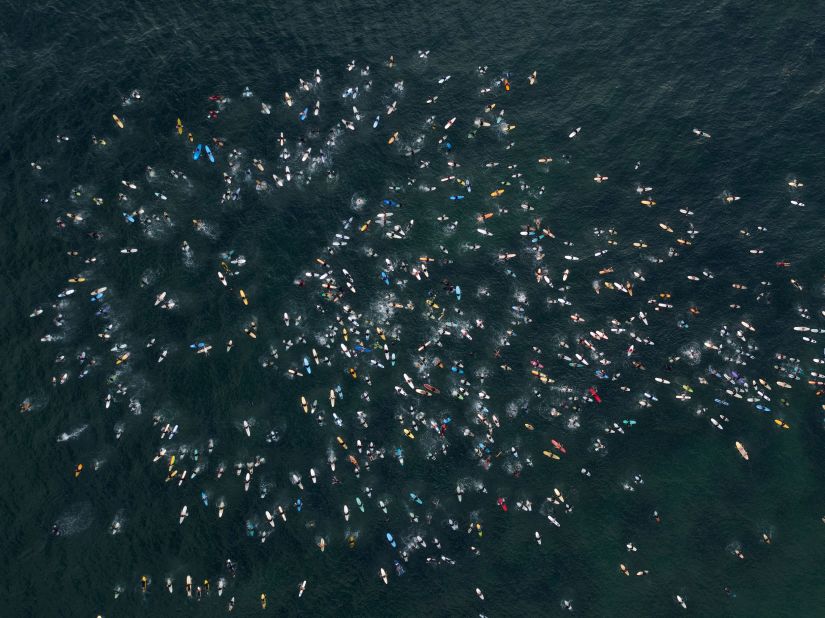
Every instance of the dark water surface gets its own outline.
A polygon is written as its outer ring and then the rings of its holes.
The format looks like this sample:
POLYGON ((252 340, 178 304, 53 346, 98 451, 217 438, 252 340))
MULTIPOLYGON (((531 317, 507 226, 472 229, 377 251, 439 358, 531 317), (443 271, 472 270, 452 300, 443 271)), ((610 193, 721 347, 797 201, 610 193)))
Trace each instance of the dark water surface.
MULTIPOLYGON (((758 327, 758 353, 742 374, 782 380, 771 367, 774 351, 801 359, 806 372, 820 352, 790 329, 806 306, 819 328, 823 296, 820 205, 825 137, 822 5, 817 3, 696 2, 403 3, 384 9, 365 2, 29 3, 6 8, 0 43, 0 216, 3 372, 0 382, 4 484, 0 495, 2 616, 220 615, 235 595, 238 615, 260 614, 259 593, 269 595, 268 612, 295 615, 511 616, 563 614, 562 598, 585 616, 666 615, 682 613, 672 596, 684 595, 690 614, 706 616, 822 615, 823 415, 812 389, 798 380, 782 415, 792 427, 785 432, 741 401, 721 411, 733 420, 724 433, 708 424, 720 382, 683 404, 651 380, 670 354, 717 336, 720 325, 746 319, 758 327), (405 444, 393 415, 401 406, 390 386, 411 368, 433 325, 403 315, 398 367, 373 373, 373 401, 364 405, 353 386, 342 404, 351 445, 360 434, 351 416, 362 408, 371 416, 369 440, 407 449, 403 469, 389 456, 368 473, 330 488, 325 456, 340 431, 314 426, 295 405, 302 393, 324 404, 329 386, 349 380, 342 359, 297 382, 282 374, 307 351, 282 353, 278 372, 260 367, 268 348, 291 336, 278 316, 303 313, 312 332, 314 298, 293 286, 351 215, 357 225, 368 217, 350 208, 353 194, 365 195, 372 213, 388 188, 425 173, 385 145, 389 132, 419 133, 431 112, 442 122, 458 116, 457 154, 482 204, 448 205, 443 188, 431 194, 409 191, 396 223, 415 216, 417 227, 404 246, 375 236, 374 249, 415 258, 448 247, 456 262, 432 275, 431 288, 446 276, 464 287, 463 311, 484 314, 488 331, 501 335, 509 326, 515 295, 525 291, 534 322, 519 331, 510 363, 522 372, 502 373, 489 353, 458 343, 443 358, 490 369, 488 408, 504 419, 508 405, 529 401, 529 410, 496 433, 501 446, 516 445, 536 463, 517 480, 495 466, 485 473, 461 443, 436 463, 425 460, 422 441, 405 444), (547 187, 535 212, 575 247, 547 246, 548 265, 559 279, 565 253, 593 254, 593 227, 616 228, 622 241, 612 256, 618 282, 639 266, 650 280, 643 299, 668 290, 683 312, 651 318, 647 374, 625 370, 633 393, 656 392, 661 402, 647 410, 606 384, 604 406, 585 406, 577 432, 546 416, 549 402, 531 400, 524 374, 535 344, 554 360, 557 338, 581 333, 566 317, 576 309, 597 328, 645 309, 644 300, 590 290, 597 264, 570 282, 575 308, 550 308, 534 284, 526 257, 513 280, 490 257, 499 250, 519 250, 524 213, 491 221, 492 239, 479 236, 469 218, 453 235, 443 235, 433 219, 446 209, 486 212, 489 193, 506 174, 482 166, 493 159, 518 164, 528 184, 547 187), (319 68, 324 76, 321 133, 351 112, 337 93, 362 79, 344 68, 352 58, 373 68, 374 92, 355 101, 364 117, 355 133, 346 132, 331 159, 337 178, 260 194, 247 187, 240 201, 222 207, 220 171, 194 162, 173 128, 177 117, 202 140, 220 134, 231 147, 276 163, 278 131, 298 138, 300 106, 285 108, 281 94, 319 68), (107 234, 96 250, 103 258, 66 314, 65 340, 59 345, 38 342, 51 325, 27 317, 37 304, 47 305, 80 268, 54 218, 80 208, 107 234), (85 303, 88 286, 109 286, 121 341, 138 356, 151 336, 171 347, 167 362, 133 361, 127 379, 144 411, 130 414, 126 396, 105 411, 102 402, 113 360, 85 303), (181 426, 179 442, 202 449, 212 436, 219 444, 203 477, 179 488, 151 458, 159 446, 155 413, 181 426), (115 198, 125 177, 147 185, 147 165, 165 174, 129 206, 148 204, 153 190, 166 192, 177 227, 153 240, 126 226, 115 198), (307 487, 309 466, 324 471, 324 485, 263 544, 244 535, 244 523, 296 498, 287 473, 299 469, 307 487), (437 535, 457 565, 428 566, 420 550, 397 578, 383 533, 437 535), (656 223, 686 226, 677 209, 691 208, 699 235, 690 251, 654 267, 628 245, 639 238, 662 256, 669 244, 656 223), (232 250, 247 257, 241 284, 252 297, 252 314, 218 288, 214 274, 221 252, 232 250), (517 128, 508 137, 464 139, 471 121, 489 101, 498 101, 517 128), (106 369, 52 388, 57 353, 70 356, 94 347, 106 369), (266 455, 267 499, 245 492, 230 466, 266 455), (535 511, 556 486, 576 508, 557 530, 535 511), (358 513, 351 498, 368 482, 377 496, 394 496, 388 523, 373 500, 358 513), (212 582, 212 595, 196 603, 182 592, 185 574, 212 582), (150 300, 163 288, 174 294, 181 310, 159 317, 150 300), (428 500, 415 526, 399 503, 411 490, 428 500), (455 481, 482 479, 490 492, 454 500, 455 481), (481 97, 478 90, 506 72, 513 74, 514 91, 481 97), (601 434, 605 421, 640 420, 630 435, 617 439, 601 434), (572 456, 550 463, 540 455, 551 436, 563 440, 572 456), (205 118, 213 92, 230 96, 234 102, 215 123, 205 118), (213 589, 229 556, 240 565, 221 600, 213 589), (640 207, 635 183, 656 187, 657 211, 640 207), (397 79, 406 82, 396 117, 383 117, 397 79), (702 306, 702 317, 684 331, 674 326, 690 304, 702 306), (208 339, 216 350, 207 360, 188 352, 187 343, 208 339), (763 278, 773 282, 771 304, 754 302, 755 290, 763 278), (762 225, 771 231, 763 240, 740 238, 738 230, 762 225), (182 268, 179 245, 185 238, 194 249, 194 266, 182 268), (484 538, 467 537, 468 513, 484 522, 484 538), (253 345, 240 330, 253 317, 263 333, 253 345), (207 219, 215 237, 193 234, 188 221, 207 219), (182 170, 190 180, 186 191, 170 182, 168 169, 182 170), (610 445, 606 457, 587 450, 598 434, 610 445), (705 267, 717 277, 694 285, 685 278, 705 267), (651 571, 647 577, 622 577, 618 564, 651 571), (237 430, 244 418, 256 418, 252 441, 237 430), (646 482, 631 494, 620 486, 636 473, 646 482), (125 517, 123 534, 106 533, 117 513, 125 517), (124 109, 120 102, 136 87, 143 100, 124 109), (747 443, 751 461, 738 459, 733 440, 747 443), (730 208, 719 198, 726 189, 744 198, 730 208), (269 427, 283 435, 277 447, 262 441, 269 427), (117 248, 140 246, 136 259, 120 259, 117 248), (534 162, 547 153, 558 159, 549 172, 534 162), (151 269, 158 284, 143 290, 138 279, 151 269), (214 505, 220 495, 228 502, 224 519, 216 519, 214 505), (534 513, 517 513, 514 503, 533 499, 534 513), (789 194, 788 180, 804 180, 804 194, 789 194), (26 396, 38 404, 29 415, 17 411, 26 396), (69 190, 80 185, 87 201, 73 204, 69 190), (220 483, 212 471, 219 460, 230 468, 220 483), (745 282, 751 290, 735 297, 729 282, 745 282), (58 443, 57 436, 85 425, 78 437, 58 443), (175 514, 188 503, 191 516, 181 527, 175 514), (694 140, 693 126, 713 134, 710 141, 694 140), (495 496, 508 496, 508 514, 495 507, 495 496), (113 111, 128 123, 120 132, 110 122, 113 111), (143 574, 153 578, 148 595, 138 589, 143 574), (106 149, 92 147, 92 134, 111 141, 106 149), (383 124, 376 138, 369 123, 380 112, 383 124), (481 282, 493 292, 487 301, 474 293, 481 282), (392 574, 389 587, 376 577, 381 566, 392 574), (173 596, 162 589, 165 576, 176 579, 173 596), (354 512, 348 526, 340 514, 344 501, 354 512), (382 64, 392 53, 399 64, 392 74, 382 64), (322 554, 314 544, 319 533, 331 544, 322 554), (462 244, 479 242, 485 250, 462 253, 462 244), (604 186, 591 182, 595 171, 611 176, 604 186), (458 534, 443 526, 450 516, 459 518, 458 534), (200 508, 200 489, 210 493, 210 509, 200 508), (273 104, 272 116, 259 114, 260 100, 273 104), (776 272, 776 260, 790 260, 793 270, 776 272), (48 535, 54 522, 64 523, 60 539, 48 535), (356 549, 346 547, 347 533, 359 533, 356 549), (91 206, 90 195, 105 195, 106 206, 91 206), (439 91, 434 81, 448 73, 453 78, 439 91), (533 69, 540 74, 534 89, 525 82, 533 69), (87 467, 78 480, 71 473, 78 461, 87 467), (247 85, 256 93, 248 102, 239 95, 247 85), (297 584, 307 579, 307 593, 298 600, 297 584), (228 356, 222 349, 231 336, 237 345, 228 356), (574 142, 565 137, 576 126, 584 127, 574 142), (423 102, 440 93, 438 108, 423 102), (731 554, 738 542, 747 559, 731 554)), ((377 265, 353 249, 348 259, 364 312, 383 291, 377 265)), ((699 365, 679 367, 669 379, 694 386, 710 365, 725 371, 725 361, 704 353, 699 365)), ((466 403, 444 397, 425 411, 469 424, 474 414, 466 403)), ((595 378, 560 362, 547 368, 554 378, 584 392, 595 378)), ((422 305, 428 288, 411 284, 405 295, 422 305)), ((434 144, 427 153, 448 174, 434 144)), ((621 361, 624 348, 612 340, 613 358, 621 361)), ((507 195, 516 214, 520 197, 507 195)))

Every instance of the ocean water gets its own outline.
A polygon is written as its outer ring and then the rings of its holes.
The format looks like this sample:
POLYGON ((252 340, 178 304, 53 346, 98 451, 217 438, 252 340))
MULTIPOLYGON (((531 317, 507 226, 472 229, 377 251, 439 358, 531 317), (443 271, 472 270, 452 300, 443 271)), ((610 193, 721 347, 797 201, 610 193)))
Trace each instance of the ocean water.
MULTIPOLYGON (((524 292, 533 323, 519 327, 509 364, 528 369, 533 345, 555 360, 557 339, 579 335, 564 309, 548 306, 534 286, 526 257, 509 277, 492 254, 521 246, 517 231, 535 215, 574 246, 547 246, 547 264, 558 279, 566 252, 593 253, 593 228, 616 228, 622 245, 611 251, 618 281, 643 268, 645 298, 667 291, 682 310, 695 303, 703 310, 687 331, 676 328, 677 315, 651 317, 645 374, 623 369, 634 393, 650 390, 670 354, 718 336, 719 325, 747 320, 757 327, 759 350, 742 374, 776 381, 772 354, 783 351, 809 370, 819 351, 791 330, 807 306, 818 328, 823 294, 819 190, 825 180, 822 168, 823 18, 817 2, 754 7, 747 3, 466 3, 377 7, 364 2, 306 3, 227 2, 175 7, 137 2, 8 7, 0 45, 0 223, 3 298, 2 459, 5 481, 0 497, 3 616, 219 615, 232 595, 239 615, 260 614, 259 594, 268 594, 268 611, 296 615, 418 616, 422 614, 507 616, 564 614, 563 598, 582 616, 667 615, 682 613, 672 596, 684 595, 690 613, 713 616, 822 614, 819 544, 823 541, 822 412, 813 388, 800 381, 787 395, 787 432, 740 402, 723 411, 732 423, 720 433, 695 408, 713 405, 719 386, 699 393, 696 376, 732 368, 705 351, 697 366, 678 365, 670 378, 697 387, 695 400, 683 404, 661 389, 655 407, 643 409, 611 383, 600 384, 604 405, 581 404, 579 430, 547 415, 562 395, 531 396, 532 382, 497 370, 490 346, 451 343, 441 357, 487 372, 488 407, 502 418, 514 407, 519 415, 496 432, 496 443, 531 455, 535 465, 515 479, 502 464, 485 473, 457 435, 447 456, 426 461, 423 435, 406 444, 393 417, 403 407, 390 387, 416 364, 415 347, 433 333, 427 318, 400 315, 399 366, 373 373, 372 402, 360 403, 340 360, 298 381, 283 376, 298 352, 281 352, 278 371, 260 366, 269 346, 293 336, 278 316, 304 314, 307 334, 330 319, 313 311, 317 298, 293 285, 350 217, 360 225, 391 186, 433 175, 385 145, 392 129, 405 136, 422 132, 427 116, 458 117, 455 152, 481 200, 506 174, 484 162, 517 163, 531 187, 546 187, 529 217, 518 212, 519 198, 505 193, 512 215, 490 221, 491 239, 480 237, 469 222, 447 235, 434 220, 443 211, 485 212, 490 203, 445 204, 445 192, 400 191, 399 223, 414 215, 417 227, 403 245, 379 237, 368 241, 379 255, 401 253, 411 261, 445 246, 454 262, 432 266, 431 282, 405 291, 419 305, 444 276, 463 286, 462 310, 485 315, 486 330, 500 337, 509 327, 516 296, 524 292), (276 162, 279 130, 295 141, 302 126, 280 97, 317 68, 323 73, 321 133, 351 112, 337 93, 362 78, 345 70, 350 59, 372 66, 373 93, 354 102, 365 116, 356 132, 345 132, 330 157, 334 180, 324 170, 303 186, 257 193, 247 185, 240 201, 220 205, 228 149, 276 162), (124 378, 143 412, 128 411, 129 395, 103 408, 114 359, 95 335, 101 327, 81 298, 65 309, 64 339, 56 346, 38 339, 55 328, 27 317, 34 307, 47 305, 82 267, 65 253, 73 242, 87 255, 87 241, 56 229, 55 218, 80 209, 104 232, 92 285, 108 285, 118 336, 137 358, 150 336, 169 344, 167 362, 131 360, 124 378), (324 460, 338 432, 331 422, 321 429, 299 411, 299 396, 322 401, 336 382, 347 386, 341 411, 368 410, 371 440, 407 450, 404 468, 388 457, 356 480, 348 469, 334 487, 324 460), (218 443, 200 483, 165 482, 165 465, 150 463, 160 444, 153 414, 180 426, 179 444, 218 443), (123 178, 142 185, 132 208, 150 203, 153 190, 166 193, 175 225, 151 238, 125 225, 115 200, 123 178), (263 543, 244 536, 244 523, 298 496, 287 475, 297 469, 304 476, 306 506, 263 543), (669 243, 657 223, 686 226, 677 209, 690 208, 699 236, 681 255, 655 266, 628 243, 645 239, 652 254, 664 255, 669 243), (106 368, 53 388, 54 356, 92 347, 106 368), (252 300, 247 312, 214 281, 220 253, 232 250, 248 259, 239 279, 252 300), (443 551, 416 551, 397 578, 384 531, 442 539, 443 551), (195 164, 174 128, 177 117, 200 138, 225 137, 217 167, 195 164), (471 120, 492 100, 505 110, 512 133, 465 139, 471 120), (555 529, 535 511, 557 486, 575 509, 555 529), (247 494, 230 467, 257 455, 268 459, 247 494), (351 498, 366 484, 392 500, 387 520, 373 502, 358 513, 351 498), (198 602, 182 593, 184 575, 212 583, 212 593, 198 602), (481 479, 489 491, 454 501, 455 481, 481 479), (159 317, 151 299, 163 288, 175 296, 180 310, 159 317), (571 455, 550 463, 540 453, 551 436, 563 441, 571 455), (640 423, 620 439, 604 435, 603 426, 631 416, 640 423), (412 490, 427 501, 415 525, 400 502, 412 490), (206 119, 212 93, 233 99, 216 122, 206 119), (485 96, 478 91, 509 71, 514 89, 485 96), (635 184, 655 186, 656 210, 640 207, 635 184), (789 206, 791 178, 803 179, 805 208, 789 206), (207 359, 190 353, 187 344, 203 339, 216 347, 207 359), (772 282, 770 304, 753 301, 761 280, 772 282), (322 491, 309 488, 308 467, 323 470, 322 491), (685 278, 705 267, 717 275, 697 286, 685 278), (466 535, 469 513, 484 525, 484 537, 466 535), (444 553, 457 564, 425 565, 424 556, 444 553), (769 228, 763 239, 742 239, 739 229, 769 228), (190 219, 207 220, 212 236, 193 232, 190 219), (377 139, 366 121, 379 112, 384 123, 377 139), (180 241, 192 245, 193 265, 181 262, 180 241), (260 336, 252 343, 241 330, 253 318, 260 336), (516 513, 516 500, 533 499, 534 513, 516 513), (602 457, 589 447, 597 435, 610 445, 602 457), (749 463, 737 457, 734 439, 748 445, 749 463), (621 487, 637 473, 645 480, 631 493, 621 487), (117 514, 124 518, 122 534, 106 532, 117 514), (239 428, 246 418, 255 419, 252 441, 239 428), (121 100, 137 87, 142 100, 123 107, 121 100), (189 184, 172 183, 169 169, 184 171, 189 184), (624 578, 619 563, 650 575, 624 578), (731 207, 720 199, 725 190, 743 197, 731 207), (271 427, 281 434, 277 446, 262 440, 271 427), (735 296, 730 281, 746 283, 752 291, 735 296), (118 248, 139 245, 140 254, 121 258, 118 248), (229 468, 220 483, 212 471, 219 460, 229 468), (234 579, 222 567, 228 557, 239 565, 234 579), (389 119, 382 111, 395 97, 400 109, 389 119), (367 198, 365 212, 352 209, 355 194, 367 198), (37 404, 30 414, 17 411, 25 397, 37 404), (213 506, 220 496, 228 501, 220 521, 213 506), (443 523, 457 515, 461 531, 453 534, 443 523), (185 503, 191 516, 179 527, 176 514, 185 503), (105 195, 108 205, 95 210, 90 195, 105 195), (217 598, 217 578, 228 577, 227 592, 217 598), (210 509, 200 509, 200 489, 210 493, 210 509), (695 140, 694 126, 713 134, 711 140, 695 140), (148 594, 140 593, 140 576, 152 577, 148 594), (162 588, 166 576, 176 579, 173 596, 162 588), (122 132, 112 126, 112 112, 126 120, 122 132), (557 159, 546 168, 534 163, 543 154, 557 159), (508 497, 509 513, 497 509, 497 496, 508 497), (319 533, 330 545, 322 554, 314 543, 319 533), (380 567, 391 573, 388 587, 376 576, 380 567), (272 115, 259 114, 261 100, 273 104, 272 115), (260 481, 270 488, 265 501, 256 496, 260 481), (345 501, 353 512, 348 525, 340 514, 345 501), (611 177, 604 185, 592 183, 596 171, 611 177), (109 140, 107 148, 94 147, 91 135, 109 140), (398 65, 392 72, 382 65, 392 53, 398 65), (475 293, 482 282, 492 297, 475 293), (79 186, 85 202, 69 195, 79 186)), ((576 310, 600 327, 638 311, 643 301, 590 290, 596 264, 569 282, 576 310)), ((352 252, 340 252, 357 285, 362 311, 384 292, 373 261, 359 252, 353 229, 352 252)), ((457 426, 473 417, 467 404, 444 397, 420 404, 427 415, 452 415, 457 426)), ((596 379, 557 362, 549 371, 557 381, 584 392, 596 379)), ((455 383, 448 375, 430 379, 445 392, 455 383)), ((349 448, 361 434, 348 419, 349 448)), ((624 347, 611 343, 610 356, 618 362, 624 347)), ((444 159, 430 143, 427 158, 444 159)))

